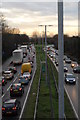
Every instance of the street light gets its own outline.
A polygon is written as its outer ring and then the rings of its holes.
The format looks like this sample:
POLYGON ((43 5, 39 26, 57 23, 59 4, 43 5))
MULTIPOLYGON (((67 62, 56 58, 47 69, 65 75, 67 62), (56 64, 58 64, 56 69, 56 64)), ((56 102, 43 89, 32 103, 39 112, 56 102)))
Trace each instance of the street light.
POLYGON ((44 26, 45 28, 45 58, 46 66, 45 64, 46 72, 46 85, 47 83, 47 37, 46 33, 47 31, 47 26, 51 27, 52 26, 54 25, 39 25, 37 26, 42 27, 44 26))
POLYGON ((64 47, 63 38, 63 0, 58 0, 58 43, 59 57, 59 119, 64 119, 64 75, 63 60, 63 53, 64 49, 63 45, 64 47))

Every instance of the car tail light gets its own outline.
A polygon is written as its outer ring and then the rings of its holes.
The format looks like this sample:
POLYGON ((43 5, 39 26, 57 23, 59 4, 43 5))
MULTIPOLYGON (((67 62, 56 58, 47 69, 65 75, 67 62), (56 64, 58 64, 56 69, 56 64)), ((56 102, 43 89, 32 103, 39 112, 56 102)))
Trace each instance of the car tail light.
POLYGON ((16 68, 13 69, 16 70, 16 68))
POLYGON ((31 70, 28 71, 31 73, 31 70))
POLYGON ((4 82, 4 80, 1 81, 4 82))
POLYGON ((16 110, 16 107, 11 108, 14 110, 16 110))
POLYGON ((19 88, 20 92, 22 89, 23 88, 19 88))
POLYGON ((2 110, 4 110, 6 109, 2 107, 2 110))
POLYGON ((9 90, 12 91, 12 88, 9 90))

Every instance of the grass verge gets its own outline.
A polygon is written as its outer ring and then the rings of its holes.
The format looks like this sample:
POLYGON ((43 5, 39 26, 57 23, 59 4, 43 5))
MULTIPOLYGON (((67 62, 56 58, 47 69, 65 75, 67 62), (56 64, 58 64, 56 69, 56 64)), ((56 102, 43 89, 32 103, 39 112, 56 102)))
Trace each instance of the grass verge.
POLYGON ((39 55, 40 51, 40 49, 37 45, 36 47, 36 56, 37 68, 34 78, 34 79, 30 92, 27 103, 26 104, 22 118, 33 118, 34 114, 35 104, 37 92, 38 82, 40 74, 40 53, 39 55))
MULTIPOLYGON (((22 117, 25 118, 29 118, 33 119, 35 106, 37 92, 38 84, 40 73, 40 60, 43 61, 45 60, 45 55, 42 51, 41 48, 42 50, 42 46, 38 46, 37 44, 36 49, 36 56, 37 64, 37 68, 33 83, 31 89, 28 99, 28 100, 25 107, 24 112, 22 117)), ((45 73, 44 73, 42 74, 41 75, 41 84, 40 89, 39 100, 37 112, 37 118, 49 118, 47 119, 51 118, 51 110, 50 103, 49 92, 49 88, 46 84, 45 77, 45 73)), ((55 67, 49 58, 48 59, 49 72, 51 87, 52 94, 54 113, 54 118, 56 118, 57 119, 59 115, 58 114, 58 97, 56 92, 54 83, 51 69, 49 65, 50 65, 50 63, 53 68, 53 72, 58 86, 58 73, 55 67)), ((65 103, 64 102, 65 108, 65 114, 67 119, 70 118, 75 118, 75 115, 73 111, 72 107, 68 98, 66 94, 67 93, 64 93, 64 97, 65 103)))

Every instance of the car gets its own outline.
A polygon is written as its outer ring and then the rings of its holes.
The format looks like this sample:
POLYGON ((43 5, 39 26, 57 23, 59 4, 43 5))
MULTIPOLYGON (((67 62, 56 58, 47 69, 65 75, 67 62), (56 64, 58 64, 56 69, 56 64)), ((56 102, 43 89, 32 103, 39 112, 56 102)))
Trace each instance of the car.
POLYGON ((5 86, 6 82, 7 83, 6 79, 2 76, 2 86, 5 86))
POLYGON ((50 54, 50 57, 53 58, 53 54, 50 54))
POLYGON ((58 62, 56 62, 56 66, 58 66, 58 62))
POLYGON ((2 108, 2 114, 5 115, 11 115, 14 114, 12 115, 16 114, 16 116, 21 108, 21 106, 20 101, 19 101, 16 99, 7 99, 9 100, 5 100, 3 103, 2 108))
POLYGON ((32 77, 30 73, 29 72, 25 72, 23 75, 24 77, 29 79, 30 81, 32 77))
POLYGON ((80 66, 76 66, 78 67, 74 67, 73 70, 74 73, 80 73, 80 66))
POLYGON ((76 80, 73 74, 69 73, 66 73, 65 75, 65 79, 66 85, 68 83, 72 84, 76 84, 76 80))
POLYGON ((65 59, 65 63, 71 64, 71 60, 72 59, 69 58, 65 59))
POLYGON ((47 52, 48 56, 50 52, 48 50, 47 52))
POLYGON ((65 54, 63 60, 66 60, 68 58, 65 54))
POLYGON ((24 77, 23 75, 19 77, 19 83, 21 83, 23 85, 28 85, 29 81, 29 79, 24 77))
POLYGON ((67 72, 68 70, 67 66, 64 66, 64 72, 67 72))
POLYGON ((30 72, 31 74, 32 70, 31 63, 29 62, 27 63, 23 63, 21 67, 21 74, 23 74, 25 72, 30 72))
POLYGON ((16 83, 12 85, 11 86, 10 91, 10 95, 11 97, 19 95, 20 96, 22 96, 24 92, 24 88, 20 83, 16 83))
POLYGON ((35 57, 34 52, 32 58, 34 58, 35 57))
POLYGON ((72 69, 73 68, 78 66, 78 63, 76 62, 72 62, 71 65, 72 69))
POLYGON ((30 57, 28 57, 28 62, 30 62, 34 63, 34 61, 33 57, 28 56, 30 57))
POLYGON ((14 73, 14 75, 17 71, 16 67, 12 66, 10 66, 9 65, 8 70, 14 73))
POLYGON ((34 63, 30 62, 32 68, 33 68, 33 64, 34 63))
POLYGON ((58 55, 58 50, 55 51, 56 55, 58 55))
POLYGON ((55 60, 55 63, 57 67, 58 65, 58 60, 55 60))
POLYGON ((3 71, 2 74, 3 75, 5 79, 11 79, 15 76, 14 75, 11 71, 7 70, 8 71, 3 71))
POLYGON ((26 58, 26 54, 23 54, 23 58, 26 58))

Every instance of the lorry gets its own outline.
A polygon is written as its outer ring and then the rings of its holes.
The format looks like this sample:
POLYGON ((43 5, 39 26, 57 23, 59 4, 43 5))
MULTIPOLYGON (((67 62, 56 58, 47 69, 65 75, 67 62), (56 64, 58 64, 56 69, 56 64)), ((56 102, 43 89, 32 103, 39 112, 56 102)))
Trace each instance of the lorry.
POLYGON ((23 51, 20 49, 17 50, 17 49, 13 51, 13 62, 14 66, 16 64, 21 64, 23 61, 23 51))
POLYGON ((22 45, 21 48, 23 52, 23 54, 26 54, 27 56, 27 45, 22 45))
POLYGON ((32 72, 31 63, 29 62, 27 63, 23 63, 21 67, 21 74, 25 73, 23 72, 27 72, 31 73, 32 72))

